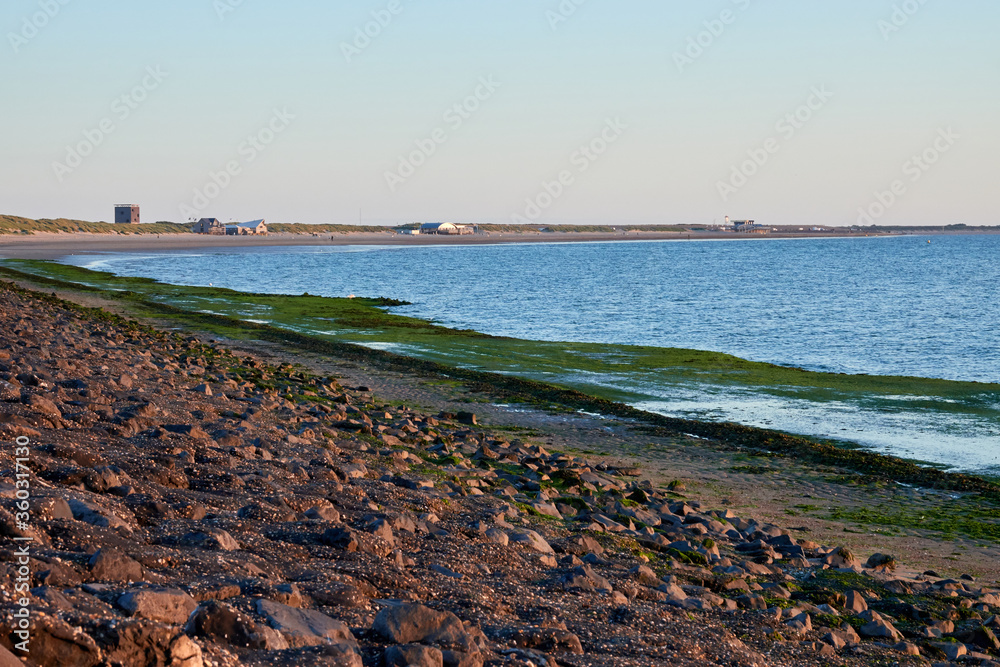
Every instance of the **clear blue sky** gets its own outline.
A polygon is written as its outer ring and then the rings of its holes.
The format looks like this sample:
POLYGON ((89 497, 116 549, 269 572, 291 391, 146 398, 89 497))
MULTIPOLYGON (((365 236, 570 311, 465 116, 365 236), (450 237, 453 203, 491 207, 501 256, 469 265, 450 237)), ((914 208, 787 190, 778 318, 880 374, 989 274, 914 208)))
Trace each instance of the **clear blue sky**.
POLYGON ((105 0, 5 0, 1 8, 0 212, 26 216, 109 220, 115 203, 141 203, 144 221, 185 219, 185 214, 279 222, 354 222, 391 223, 419 220, 509 221, 514 213, 548 223, 710 223, 729 215, 775 224, 854 224, 862 206, 886 224, 999 224, 995 205, 1000 109, 1000 4, 992 0, 841 0, 837 3, 765 0, 584 0, 568 18, 559 14, 560 0, 357 0, 349 2, 237 0, 180 0, 124 3, 105 0), (343 52, 373 15, 398 9, 371 43, 343 52), (419 143, 436 148, 411 175, 399 164, 419 143), (613 139, 594 160, 577 152, 582 145, 613 139), (543 186, 563 172, 567 182, 551 201, 543 186), (237 172, 216 189, 210 177, 233 162, 237 172), (875 193, 889 190, 899 180, 893 202, 880 211, 875 193), (677 59, 699 36, 705 48, 679 64, 677 59), (478 91, 481 98, 460 114, 447 111, 478 91), (731 173, 751 156, 765 164, 743 166, 746 182, 731 173), (812 98, 813 111, 800 110, 816 89, 833 93, 812 98), (926 151, 935 164, 905 163, 926 151), (798 110, 804 122, 778 124, 798 110), (905 3, 913 15, 892 14, 905 3), (81 145, 86 156, 67 155, 81 145))

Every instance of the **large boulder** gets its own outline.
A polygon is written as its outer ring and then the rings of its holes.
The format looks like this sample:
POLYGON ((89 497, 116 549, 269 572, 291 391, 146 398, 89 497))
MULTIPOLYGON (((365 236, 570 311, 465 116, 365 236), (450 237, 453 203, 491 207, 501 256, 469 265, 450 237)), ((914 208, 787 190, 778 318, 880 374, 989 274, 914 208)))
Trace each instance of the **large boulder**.
POLYGON ((328 643, 344 643, 356 647, 356 641, 346 624, 316 611, 295 608, 265 599, 257 599, 256 604, 256 611, 266 618, 269 625, 283 635, 292 647, 312 646, 328 643))
MULTIPOLYGON (((23 664, 18 658, 14 664, 36 665, 40 667, 71 665, 83 667, 91 667, 102 662, 102 652, 93 638, 81 631, 56 618, 36 614, 33 619, 33 626, 28 647, 30 651, 23 664)), ((4 631, 3 643, 13 649, 21 639, 13 635, 8 636, 10 629, 4 631)))
POLYGON ((192 612, 197 608, 198 604, 192 597, 183 591, 176 589, 153 588, 127 592, 118 598, 117 604, 130 615, 174 625, 184 624, 192 612))
POLYGON ((107 664, 140 665, 147 667, 203 667, 203 659, 200 647, 186 635, 171 627, 147 620, 121 621, 105 621, 95 636, 99 643, 104 647, 107 664))
POLYGON ((555 552, 549 543, 535 531, 529 530, 513 531, 509 536, 510 542, 524 544, 533 550, 545 554, 555 554, 555 552))
POLYGON ((398 644, 423 643, 460 647, 466 650, 478 651, 472 639, 465 629, 460 619, 451 612, 438 611, 419 604, 404 604, 385 608, 377 614, 373 627, 374 631, 388 641, 398 644))
POLYGON ((217 643, 241 647, 270 650, 280 650, 289 648, 287 640, 275 630, 265 625, 260 625, 251 618, 242 614, 226 604, 215 600, 202 603, 189 619, 184 631, 190 636, 204 638, 217 643))

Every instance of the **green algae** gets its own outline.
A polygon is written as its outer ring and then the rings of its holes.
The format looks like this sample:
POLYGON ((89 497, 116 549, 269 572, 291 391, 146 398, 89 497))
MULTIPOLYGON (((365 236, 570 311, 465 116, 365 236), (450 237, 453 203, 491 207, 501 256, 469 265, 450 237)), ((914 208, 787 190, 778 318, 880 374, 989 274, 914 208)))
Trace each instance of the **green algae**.
POLYGON ((297 349, 464 384, 469 390, 512 402, 524 402, 549 409, 578 410, 636 420, 653 435, 694 435, 740 451, 763 452, 846 468, 873 478, 1000 496, 1000 485, 978 477, 945 473, 925 465, 850 448, 846 443, 808 438, 747 426, 664 417, 623 404, 646 396, 599 383, 600 378, 626 372, 637 377, 655 372, 659 384, 682 386, 703 384, 825 401, 875 402, 889 409, 923 401, 941 411, 1000 420, 1000 385, 903 377, 829 374, 750 361, 719 353, 668 348, 528 341, 450 329, 424 320, 389 313, 383 309, 397 302, 385 299, 337 299, 306 295, 295 296, 242 293, 221 288, 176 286, 142 278, 129 278, 51 262, 9 259, 0 266, 0 275, 67 290, 84 291, 117 301, 132 315, 153 318, 239 340, 264 340, 297 349))
POLYGON ((534 341, 491 336, 469 330, 453 330, 421 319, 388 313, 383 308, 402 303, 387 299, 354 299, 245 293, 222 288, 175 286, 144 278, 124 277, 51 262, 28 260, 7 260, 5 266, 39 276, 84 285, 120 299, 147 301, 243 320, 260 321, 278 327, 331 340, 378 346, 437 362, 479 370, 511 374, 568 386, 614 400, 631 400, 648 397, 639 390, 627 390, 608 385, 606 379, 625 375, 667 385, 697 385, 749 389, 775 396, 819 402, 852 400, 879 410, 929 410, 992 418, 1000 418, 1000 385, 896 376, 849 375, 817 372, 742 359, 725 353, 696 350, 620 345, 534 341))

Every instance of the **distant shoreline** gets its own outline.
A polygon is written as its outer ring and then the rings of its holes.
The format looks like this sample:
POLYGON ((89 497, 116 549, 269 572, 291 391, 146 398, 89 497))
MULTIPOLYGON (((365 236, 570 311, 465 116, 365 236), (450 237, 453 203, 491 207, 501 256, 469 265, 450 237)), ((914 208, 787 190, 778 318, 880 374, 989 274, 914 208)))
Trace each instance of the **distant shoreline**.
POLYGON ((641 231, 615 233, 595 232, 512 233, 498 232, 458 236, 405 235, 386 233, 367 233, 311 234, 277 233, 266 236, 214 236, 189 233, 175 234, 136 234, 122 235, 79 233, 45 233, 0 235, 0 258, 33 259, 56 259, 67 255, 112 252, 172 252, 260 247, 389 245, 394 246, 481 245, 523 243, 645 241, 722 240, 758 241, 770 239, 894 237, 898 236, 983 235, 1000 233, 984 231, 942 231, 885 233, 841 232, 778 232, 765 235, 707 231, 687 232, 657 232, 641 231))

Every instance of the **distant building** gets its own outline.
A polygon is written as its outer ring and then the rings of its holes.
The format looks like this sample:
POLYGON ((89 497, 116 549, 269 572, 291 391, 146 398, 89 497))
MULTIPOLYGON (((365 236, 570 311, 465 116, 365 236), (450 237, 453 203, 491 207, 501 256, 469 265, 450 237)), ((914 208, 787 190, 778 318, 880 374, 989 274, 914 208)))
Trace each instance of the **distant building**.
MULTIPOLYGON (((754 220, 736 220, 732 222, 732 231, 740 233, 748 233, 767 234, 771 230, 761 225, 756 224, 754 220)), ((729 220, 727 216, 727 222, 729 220)))
POLYGON ((477 228, 473 226, 463 225, 458 225, 454 223, 425 223, 421 225, 419 230, 421 234, 454 235, 476 234, 477 228))
POLYGON ((192 229, 192 233, 215 235, 223 235, 227 232, 225 227, 217 218, 203 218, 197 222, 192 229))
POLYGON ((232 225, 227 225, 225 231, 226 235, 267 235, 268 231, 264 219, 232 225))
POLYGON ((140 224, 140 206, 132 204, 121 204, 115 206, 115 224, 140 224))

